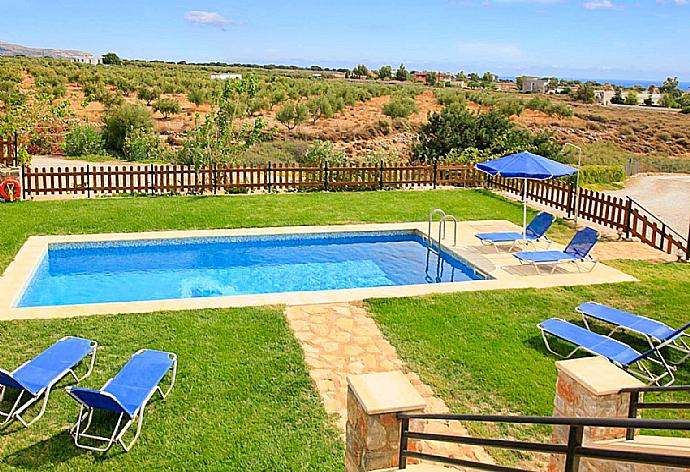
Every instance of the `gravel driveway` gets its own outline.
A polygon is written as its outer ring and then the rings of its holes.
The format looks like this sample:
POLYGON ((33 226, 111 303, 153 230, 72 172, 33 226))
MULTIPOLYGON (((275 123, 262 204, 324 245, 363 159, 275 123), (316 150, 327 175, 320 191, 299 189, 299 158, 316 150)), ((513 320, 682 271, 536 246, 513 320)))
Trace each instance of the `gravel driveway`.
POLYGON ((687 236, 690 223, 690 175, 678 174, 666 174, 664 175, 640 175, 630 178, 626 183, 626 188, 616 191, 605 192, 620 197, 629 196, 685 237, 687 236))

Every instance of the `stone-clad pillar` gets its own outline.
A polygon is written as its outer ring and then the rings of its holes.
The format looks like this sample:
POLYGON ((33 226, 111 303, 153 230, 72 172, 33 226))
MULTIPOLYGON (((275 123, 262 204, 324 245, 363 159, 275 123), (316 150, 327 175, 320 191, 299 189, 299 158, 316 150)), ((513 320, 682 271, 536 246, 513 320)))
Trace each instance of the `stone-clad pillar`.
MULTIPOLYGON (((644 387, 641 382, 601 357, 589 357, 557 362, 558 375, 553 416, 565 417, 616 418, 627 418, 630 396, 626 393, 620 393, 621 389, 644 387)), ((614 428, 585 428, 584 437, 584 445, 599 441, 625 438, 626 429, 614 428)), ((597 461, 582 459, 580 468, 581 472, 590 471, 630 471, 630 464, 620 464, 608 461, 597 461)), ((568 426, 553 426, 553 443, 566 444, 568 439, 568 426)), ((564 456, 553 454, 549 468, 550 472, 563 471, 564 456)))
POLYGON ((362 472, 398 466, 399 447, 401 426, 396 414, 403 412, 412 413, 421 413, 427 404, 401 371, 358 375, 348 377, 346 440, 346 456, 345 460, 347 472, 362 472))

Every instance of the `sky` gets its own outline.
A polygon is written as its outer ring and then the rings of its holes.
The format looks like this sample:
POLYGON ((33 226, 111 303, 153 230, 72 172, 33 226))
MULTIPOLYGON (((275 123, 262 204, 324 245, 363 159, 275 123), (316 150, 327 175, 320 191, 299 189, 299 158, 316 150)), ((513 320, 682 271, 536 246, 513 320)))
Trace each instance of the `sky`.
POLYGON ((410 69, 452 71, 491 71, 503 77, 527 74, 573 78, 661 80, 668 76, 678 76, 681 81, 690 81, 690 0, 288 0, 140 0, 136 1, 68 0, 0 0, 3 17, 0 40, 29 46, 84 50, 99 55, 112 51, 125 58, 174 61, 314 65, 350 68, 361 62, 372 68, 403 63, 410 69))

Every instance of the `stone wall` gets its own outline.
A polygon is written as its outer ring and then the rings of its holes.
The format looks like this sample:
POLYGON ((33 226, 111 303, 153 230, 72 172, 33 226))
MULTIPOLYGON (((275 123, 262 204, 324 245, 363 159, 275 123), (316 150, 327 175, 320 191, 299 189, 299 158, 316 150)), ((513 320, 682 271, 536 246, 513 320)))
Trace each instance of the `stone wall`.
POLYGON ((361 472, 398 467, 401 423, 397 416, 399 412, 421 413, 426 405, 424 401, 402 373, 398 371, 375 374, 367 374, 348 377, 346 440, 346 452, 345 463, 347 472, 361 472))
MULTIPOLYGON (((621 389, 643 387, 643 384, 606 360, 597 356, 579 359, 557 362, 558 376, 553 416, 564 417, 613 418, 627 418, 630 397, 628 393, 620 393, 621 389)), ((586 459, 581 459, 579 472, 672 472, 681 470, 676 468, 668 468, 650 465, 586 459)), ((627 430, 618 428, 585 428, 583 444, 590 445, 603 441, 624 440, 627 430)), ((559 444, 566 444, 568 439, 568 427, 554 425, 552 441, 559 444)), ((563 470, 565 457, 561 455, 553 455, 549 465, 549 472, 559 472, 563 470)))

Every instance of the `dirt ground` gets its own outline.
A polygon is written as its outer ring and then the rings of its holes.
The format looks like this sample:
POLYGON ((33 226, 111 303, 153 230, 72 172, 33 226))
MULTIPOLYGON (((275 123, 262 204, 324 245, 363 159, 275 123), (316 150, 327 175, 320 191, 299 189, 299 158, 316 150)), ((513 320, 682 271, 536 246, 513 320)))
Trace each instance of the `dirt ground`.
POLYGON ((612 195, 625 197, 629 196, 674 229, 683 237, 687 237, 690 225, 690 175, 678 174, 668 174, 664 175, 640 175, 630 178, 622 190, 606 192, 612 195))
POLYGON ((627 151, 642 154, 661 154, 681 158, 690 158, 690 116, 674 112, 628 107, 608 107, 596 104, 585 104, 573 102, 564 98, 551 95, 548 99, 565 101, 573 109, 575 116, 571 118, 550 117, 543 113, 536 111, 526 110, 516 121, 535 131, 551 131, 559 141, 579 143, 610 142, 627 151))

